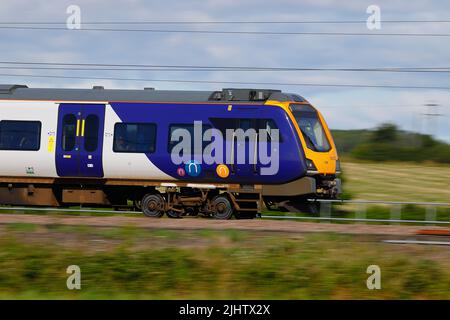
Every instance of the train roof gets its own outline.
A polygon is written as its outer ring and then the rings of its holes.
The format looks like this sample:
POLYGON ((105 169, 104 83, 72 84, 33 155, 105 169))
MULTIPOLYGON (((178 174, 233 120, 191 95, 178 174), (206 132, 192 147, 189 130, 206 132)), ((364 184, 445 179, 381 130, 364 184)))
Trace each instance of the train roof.
POLYGON ((25 85, 8 84, 4 85, 0 85, 0 100, 45 100, 68 101, 98 101, 163 102, 231 102, 235 101, 240 102, 263 103, 268 100, 306 102, 304 98, 296 94, 284 93, 280 90, 264 89, 225 88, 219 91, 193 91, 171 90, 156 90, 153 88, 145 88, 141 90, 105 89, 99 86, 95 86, 91 89, 72 89, 50 88, 30 88, 25 85))

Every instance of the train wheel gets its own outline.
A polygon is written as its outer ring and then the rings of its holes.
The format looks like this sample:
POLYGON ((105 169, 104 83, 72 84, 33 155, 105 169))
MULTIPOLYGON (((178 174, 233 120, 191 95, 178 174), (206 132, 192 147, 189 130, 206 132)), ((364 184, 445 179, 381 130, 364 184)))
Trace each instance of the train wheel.
POLYGON ((146 216, 158 218, 164 215, 164 205, 165 204, 164 199, 161 195, 157 194, 148 194, 143 197, 141 207, 142 205, 142 211, 146 216))
POLYGON ((183 215, 179 212, 175 210, 168 210, 166 213, 166 215, 170 218, 181 218, 182 216, 183 215))
POLYGON ((142 209, 142 201, 135 200, 133 203, 134 205, 134 210, 137 211, 141 211, 142 209))
POLYGON ((191 216, 198 216, 199 212, 199 208, 195 207, 190 207, 186 208, 186 215, 191 216))
POLYGON ((234 211, 230 201, 229 200, 226 196, 217 196, 213 199, 212 204, 213 209, 212 214, 212 216, 216 219, 226 220, 231 218, 233 214, 234 211))

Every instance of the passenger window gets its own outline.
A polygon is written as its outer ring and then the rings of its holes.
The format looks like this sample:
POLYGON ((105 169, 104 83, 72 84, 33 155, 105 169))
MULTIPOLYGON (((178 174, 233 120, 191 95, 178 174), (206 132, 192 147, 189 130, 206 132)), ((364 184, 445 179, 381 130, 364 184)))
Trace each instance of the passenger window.
POLYGON ((224 140, 226 140, 227 139, 226 132, 227 129, 235 130, 237 125, 237 120, 239 119, 233 118, 211 118, 209 119, 215 128, 221 131, 224 140))
POLYGON ((4 120, 0 122, 0 150, 11 150, 32 151, 36 151, 40 149, 41 122, 37 121, 16 121, 4 120))
POLYGON ((114 141, 113 148, 114 152, 145 153, 151 153, 155 152, 156 140, 156 125, 149 123, 116 123, 114 131, 114 141))
MULTIPOLYGON (((191 147, 192 153, 194 150, 194 139, 195 141, 194 132, 194 124, 172 124, 174 125, 170 125, 169 130, 168 145, 168 149, 169 153, 172 151, 173 147, 179 143, 182 139, 181 138, 177 141, 172 141, 172 135, 175 130, 180 129, 185 129, 189 131, 191 138, 191 147)), ((213 127, 210 126, 212 125, 204 124, 202 126, 202 152, 206 146, 211 142, 209 141, 203 141, 203 136, 206 130, 207 130, 213 127)))
POLYGON ((66 114, 63 118, 62 140, 62 147, 63 151, 71 151, 75 148, 76 138, 76 126, 77 120, 75 115, 71 114, 66 114))
POLYGON ((86 117, 85 122, 85 127, 84 146, 85 150, 89 152, 93 152, 97 150, 98 144, 99 119, 97 115, 90 115, 86 117))
POLYGON ((237 128, 241 129, 245 131, 249 129, 255 129, 254 127, 256 126, 252 125, 253 120, 251 119, 238 119, 238 123, 237 128))
MULTIPOLYGON (((266 130, 268 134, 268 138, 270 142, 272 137, 271 133, 273 129, 278 129, 278 128, 274 120, 270 119, 252 119, 244 118, 240 119, 236 118, 210 118, 210 120, 213 124, 215 128, 219 129, 222 133, 223 137, 226 138, 226 129, 233 129, 231 130, 241 129, 245 132, 249 129, 255 129, 258 134, 260 129, 266 130)), ((281 143, 281 133, 279 137, 281 143)))
MULTIPOLYGON (((273 139, 272 136, 272 130, 277 129, 279 128, 277 126, 273 119, 260 119, 259 124, 259 129, 262 129, 266 131, 267 133, 268 142, 269 142, 273 139)), ((281 135, 279 132, 279 142, 281 142, 281 135)))

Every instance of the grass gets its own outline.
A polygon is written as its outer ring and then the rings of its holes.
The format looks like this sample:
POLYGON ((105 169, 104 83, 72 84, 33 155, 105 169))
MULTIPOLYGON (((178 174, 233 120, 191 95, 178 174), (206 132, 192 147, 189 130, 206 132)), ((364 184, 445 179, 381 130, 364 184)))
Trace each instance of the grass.
POLYGON ((18 227, 1 233, 0 244, 0 298, 47 299, 184 299, 383 299, 450 299, 450 273, 449 248, 443 247, 395 246, 377 242, 366 242, 356 236, 330 234, 310 234, 304 236, 231 230, 177 231, 175 237, 173 232, 151 231, 143 229, 123 228, 63 228, 37 229, 18 227), (81 267, 82 290, 72 292, 66 288, 66 267, 74 264, 81 267), (368 290, 366 286, 367 267, 373 264, 379 265, 382 273, 382 290, 368 290))
POLYGON ((343 188, 352 195, 354 199, 396 201, 448 202, 450 202, 450 166, 441 164, 417 164, 400 162, 398 163, 381 163, 359 162, 346 161, 344 158, 342 165, 346 180, 343 188))
MULTIPOLYGON (((450 166, 442 164, 389 163, 357 162, 351 159, 345 158, 341 161, 345 177, 343 185, 345 193, 351 196, 352 200, 369 200, 415 202, 450 202, 450 166)), ((356 213, 365 211, 365 218, 390 220, 392 205, 339 204, 333 206, 330 217, 354 218, 356 213)), ((427 220, 427 207, 415 205, 401 205, 401 220, 427 220)), ((450 207, 436 207, 436 219, 442 221, 450 221, 450 207)), ((262 213, 268 215, 289 215, 306 217, 315 215, 300 213, 296 214, 272 211, 262 213)))

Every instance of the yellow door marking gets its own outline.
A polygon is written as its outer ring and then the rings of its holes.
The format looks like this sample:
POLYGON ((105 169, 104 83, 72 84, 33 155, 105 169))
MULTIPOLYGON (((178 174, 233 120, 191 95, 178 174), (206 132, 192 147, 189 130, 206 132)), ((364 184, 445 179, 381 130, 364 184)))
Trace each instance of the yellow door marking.
POLYGON ((85 128, 85 121, 83 118, 82 123, 81 136, 83 137, 84 136, 85 128))
POLYGON ((49 136, 48 139, 48 151, 49 153, 53 153, 54 152, 55 144, 55 137, 53 136, 49 136))
POLYGON ((77 120, 76 131, 76 136, 79 136, 80 126, 80 120, 77 120))

